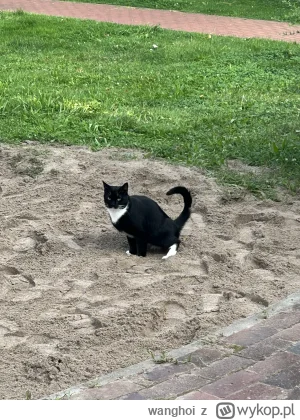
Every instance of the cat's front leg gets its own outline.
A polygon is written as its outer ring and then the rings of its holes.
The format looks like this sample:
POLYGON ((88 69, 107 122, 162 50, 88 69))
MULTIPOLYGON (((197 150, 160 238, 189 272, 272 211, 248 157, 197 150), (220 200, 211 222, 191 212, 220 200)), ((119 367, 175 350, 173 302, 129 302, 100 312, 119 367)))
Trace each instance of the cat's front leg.
POLYGON ((137 238, 136 241, 137 251, 137 255, 142 257, 146 257, 147 251, 147 243, 144 239, 140 238, 137 238))
POLYGON ((126 252, 127 255, 136 255, 137 253, 137 247, 136 238, 127 236, 127 238, 129 246, 129 250, 127 251, 126 252))

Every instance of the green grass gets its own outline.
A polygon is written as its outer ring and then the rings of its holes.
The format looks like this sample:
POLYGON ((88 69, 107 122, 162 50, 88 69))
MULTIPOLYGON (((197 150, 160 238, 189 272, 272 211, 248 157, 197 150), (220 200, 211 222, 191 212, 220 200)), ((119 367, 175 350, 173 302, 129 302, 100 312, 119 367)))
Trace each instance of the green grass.
POLYGON ((228 183, 242 185, 255 192, 280 184, 294 190, 300 187, 300 98, 299 94, 300 76, 300 45, 288 43, 262 40, 250 40, 166 31, 156 27, 132 27, 86 21, 29 15, 21 13, 0 13, 0 49, 1 61, 0 84, 0 141, 16 143, 25 139, 72 144, 87 145, 95 149, 107 146, 139 148, 171 161, 205 168, 228 183), (272 173, 259 177, 252 174, 243 175, 223 170, 226 159, 240 159, 251 165, 265 166, 272 169, 272 173))
MULTIPOLYGON (((199 0, 85 0, 86 2, 102 4, 112 4, 124 6, 139 7, 157 9, 177 10, 179 11, 200 13, 249 18, 256 19, 264 19, 294 22, 292 23, 300 22, 300 0, 216 0, 207 0, 203 1, 199 0)), ((84 0, 72 0, 82 2, 84 0)))

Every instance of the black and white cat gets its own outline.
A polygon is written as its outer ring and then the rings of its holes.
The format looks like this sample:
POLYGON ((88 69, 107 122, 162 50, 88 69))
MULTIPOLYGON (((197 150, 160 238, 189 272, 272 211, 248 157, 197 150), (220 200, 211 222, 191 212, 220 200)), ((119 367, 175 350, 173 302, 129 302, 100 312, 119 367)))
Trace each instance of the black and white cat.
POLYGON ((179 236, 184 225, 190 216, 192 200, 190 192, 184 187, 180 186, 170 189, 166 195, 181 194, 184 200, 184 208, 180 215, 174 220, 170 219, 169 217, 155 201, 145 196, 136 195, 128 196, 128 182, 121 186, 110 186, 103 181, 104 189, 104 201, 110 216, 112 223, 117 230, 126 233, 129 245, 128 255, 146 256, 148 243, 157 246, 168 249, 168 253, 162 258, 165 259, 176 255, 178 247, 180 243, 179 236))

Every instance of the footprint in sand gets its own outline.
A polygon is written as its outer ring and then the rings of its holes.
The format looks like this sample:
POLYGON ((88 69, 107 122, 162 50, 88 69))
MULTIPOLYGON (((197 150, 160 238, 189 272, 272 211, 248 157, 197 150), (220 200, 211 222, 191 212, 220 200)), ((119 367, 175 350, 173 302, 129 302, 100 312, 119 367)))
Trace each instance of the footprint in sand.
POLYGON ((82 313, 78 314, 75 314, 71 316, 70 317, 69 322, 76 330, 80 330, 80 333, 89 334, 93 333, 95 329, 92 318, 89 315, 82 313))
POLYGON ((196 276, 194 277, 201 276, 205 276, 208 274, 209 270, 209 265, 208 260, 205 255, 202 259, 198 259, 192 260, 185 259, 181 264, 179 273, 182 277, 187 276, 196 276))
POLYGON ((235 219, 237 224, 246 224, 252 222, 268 222, 277 225, 282 225, 285 223, 285 219, 278 211, 268 210, 270 211, 259 212, 255 212, 255 211, 247 213, 239 213, 236 217, 235 219))
POLYGON ((124 275, 124 279, 126 284, 129 288, 134 289, 144 287, 150 284, 159 283, 163 282, 165 278, 165 275, 161 274, 154 274, 145 276, 145 274, 139 274, 125 273, 124 275))
POLYGON ((62 295, 62 299, 69 301, 75 300, 79 298, 81 298, 86 295, 87 291, 94 283, 92 280, 84 279, 75 279, 77 280, 72 280, 72 282, 70 288, 62 295))
POLYGON ((21 332, 19 330, 19 326, 14 322, 7 319, 0 319, 0 348, 11 348, 16 346, 26 341, 27 340, 27 336, 21 332))
POLYGON ((165 314, 165 319, 176 319, 181 320, 186 318, 186 312, 183 306, 179 303, 175 301, 171 301, 169 302, 165 302, 164 308, 165 314))
POLYGON ((16 295, 12 300, 12 302, 20 302, 35 301, 41 298, 42 298, 42 292, 35 290, 32 289, 28 291, 21 291, 16 294, 16 295))
POLYGON ((0 272, 3 272, 4 276, 12 286, 13 285, 20 284, 18 285, 24 284, 28 286, 34 287, 35 286, 35 282, 31 275, 26 275, 21 273, 19 270, 12 266, 11 266, 4 265, 0 266, 0 272))
POLYGON ((27 237, 19 239, 15 244, 14 243, 13 249, 15 252, 19 252, 23 253, 35 248, 36 244, 36 241, 30 237, 27 237))
POLYGON ((11 333, 7 333, 1 338, 0 339, 0 347, 8 349, 8 348, 12 348, 17 346, 21 344, 26 342, 27 338, 27 336, 23 336, 22 334, 16 333, 15 334, 11 333))
POLYGON ((255 238, 253 232, 253 230, 249 227, 243 227, 239 232, 238 237, 238 241, 242 244, 252 249, 255 241, 255 238))
POLYGON ((256 268, 256 266, 252 259, 252 257, 250 251, 243 249, 245 250, 240 250, 236 253, 235 258, 236 261, 242 270, 247 270, 251 269, 256 268))
POLYGON ((74 241, 72 236, 68 235, 59 235, 58 238, 60 241, 70 249, 78 251, 82 249, 81 246, 80 246, 74 241))
POLYGON ((18 331, 19 326, 18 325, 16 322, 3 318, 4 319, 0 319, 0 336, 2 336, 7 333, 12 333, 18 331))
POLYGON ((245 270, 256 269, 261 269, 266 272, 272 272, 268 269, 270 268, 270 264, 263 256, 255 255, 249 251, 247 250, 241 250, 236 253, 235 259, 239 264, 241 268, 245 270))
POLYGON ((55 339, 43 334, 39 334, 32 336, 27 339, 26 343, 28 346, 37 350, 41 353, 46 355, 50 355, 56 353, 57 351, 56 347, 59 343, 59 339, 55 339))

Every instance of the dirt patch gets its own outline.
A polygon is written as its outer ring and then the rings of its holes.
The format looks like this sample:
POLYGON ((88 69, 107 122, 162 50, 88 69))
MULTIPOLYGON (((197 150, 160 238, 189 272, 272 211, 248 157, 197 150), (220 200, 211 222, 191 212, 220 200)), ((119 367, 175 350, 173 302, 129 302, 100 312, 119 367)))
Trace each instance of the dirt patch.
POLYGON ((231 170, 232 171, 244 174, 255 174, 259 175, 266 174, 271 174, 272 171, 268 168, 264 167, 250 166, 237 159, 233 160, 228 160, 226 163, 227 168, 231 170))
POLYGON ((23 398, 29 390, 34 398, 45 396, 96 376, 149 358, 148 350, 168 350, 206 336, 237 319, 253 313, 299 289, 300 259, 300 200, 292 200, 287 204, 260 201, 246 195, 239 200, 224 200, 225 191, 197 170, 144 159, 142 154, 132 151, 105 150, 95 153, 76 147, 57 148, 29 144, 21 147, 2 146, 0 158, 0 185, 2 190, 0 198, 1 231, 0 240, 0 397, 4 399, 23 398), (146 259, 126 255, 126 239, 112 227, 102 199, 102 179, 111 184, 129 182, 130 192, 148 195, 156 200, 171 217, 180 214, 183 204, 181 197, 164 195, 171 187, 181 184, 191 189, 193 196, 193 214, 182 235, 182 244, 176 257, 163 261, 161 250, 151 250, 146 259))

